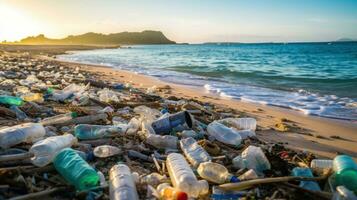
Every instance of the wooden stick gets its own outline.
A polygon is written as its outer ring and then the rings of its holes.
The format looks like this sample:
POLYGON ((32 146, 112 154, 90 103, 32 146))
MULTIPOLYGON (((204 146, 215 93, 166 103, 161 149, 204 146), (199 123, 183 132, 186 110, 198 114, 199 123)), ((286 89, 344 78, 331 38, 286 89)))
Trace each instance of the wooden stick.
POLYGON ((40 198, 54 193, 57 192, 61 191, 66 189, 66 187, 58 187, 56 188, 48 189, 40 192, 32 193, 20 196, 15 197, 13 198, 8 199, 10 200, 27 200, 31 199, 40 198))
POLYGON ((277 183, 281 182, 298 181, 317 181, 322 180, 327 178, 325 176, 319 177, 302 177, 288 176, 286 177, 281 177, 267 178, 257 179, 239 182, 240 183, 229 183, 220 185, 219 187, 224 190, 236 190, 234 191, 244 190, 252 187, 256 185, 262 184, 277 183))
MULTIPOLYGON (((309 193, 309 195, 317 197, 315 196, 317 196, 324 199, 332 199, 332 194, 328 192, 320 191, 315 191, 306 189, 293 184, 288 183, 284 182, 279 184, 280 186, 283 185, 283 187, 292 188, 299 190, 305 193, 309 193)), ((277 182, 276 184, 278 185, 277 182)))
POLYGON ((154 155, 153 153, 151 156, 157 169, 160 174, 162 173, 161 168, 157 160, 154 155))

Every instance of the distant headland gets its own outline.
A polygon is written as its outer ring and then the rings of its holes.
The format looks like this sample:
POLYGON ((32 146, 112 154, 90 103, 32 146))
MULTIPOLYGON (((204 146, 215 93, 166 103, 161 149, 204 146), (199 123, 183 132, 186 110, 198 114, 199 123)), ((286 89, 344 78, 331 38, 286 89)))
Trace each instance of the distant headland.
POLYGON ((78 35, 71 35, 61 39, 57 39, 47 38, 45 35, 41 34, 40 35, 27 37, 16 42, 10 44, 35 44, 46 45, 44 44, 51 45, 114 45, 137 44, 176 44, 176 42, 170 40, 160 31, 153 31, 147 30, 140 32, 125 32, 106 34, 90 32, 84 34, 78 35))

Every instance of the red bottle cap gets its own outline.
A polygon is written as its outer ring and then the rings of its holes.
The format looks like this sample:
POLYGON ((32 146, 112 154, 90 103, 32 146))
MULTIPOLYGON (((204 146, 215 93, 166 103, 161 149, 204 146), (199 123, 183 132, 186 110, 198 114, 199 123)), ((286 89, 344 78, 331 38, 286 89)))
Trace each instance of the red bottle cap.
POLYGON ((184 192, 179 191, 179 192, 176 193, 176 200, 188 200, 188 195, 184 192))

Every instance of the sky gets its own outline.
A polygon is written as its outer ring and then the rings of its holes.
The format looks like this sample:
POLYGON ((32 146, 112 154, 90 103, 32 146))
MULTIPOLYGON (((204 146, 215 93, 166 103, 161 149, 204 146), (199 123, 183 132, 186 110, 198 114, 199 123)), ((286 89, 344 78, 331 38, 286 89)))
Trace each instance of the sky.
POLYGON ((69 35, 82 34, 88 32, 113 33, 126 31, 161 30, 169 39, 179 42, 199 43, 204 42, 275 42, 330 41, 342 38, 350 38, 357 39, 357 0, 214 0, 58 0, 0 0, 0 40, 14 41, 32 35, 44 34, 51 38, 61 38, 69 35))

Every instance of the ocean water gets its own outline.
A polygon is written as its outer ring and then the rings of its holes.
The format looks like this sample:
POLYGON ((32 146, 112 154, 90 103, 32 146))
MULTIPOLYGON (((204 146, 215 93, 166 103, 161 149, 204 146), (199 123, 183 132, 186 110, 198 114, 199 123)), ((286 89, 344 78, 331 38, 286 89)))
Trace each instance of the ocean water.
POLYGON ((289 44, 277 43, 275 44, 206 44, 184 45, 148 45, 132 46, 128 48, 92 50, 88 51, 78 51, 58 56, 58 59, 84 63, 90 63, 111 66, 115 68, 133 71, 144 74, 157 77, 162 80, 175 83, 202 87, 208 92, 216 94, 224 98, 231 98, 243 101, 252 102, 294 109, 309 115, 357 121, 357 43, 293 43, 289 44))

